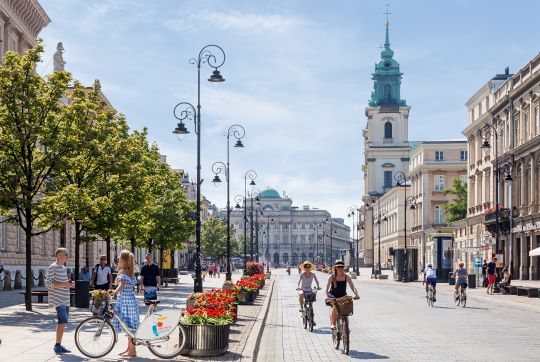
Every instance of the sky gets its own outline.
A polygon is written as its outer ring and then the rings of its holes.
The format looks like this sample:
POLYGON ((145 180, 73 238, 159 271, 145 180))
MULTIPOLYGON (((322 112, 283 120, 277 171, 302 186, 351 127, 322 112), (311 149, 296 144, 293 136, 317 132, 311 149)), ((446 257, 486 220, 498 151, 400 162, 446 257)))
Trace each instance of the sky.
POLYGON ((52 21, 40 34, 47 49, 38 71, 42 74, 53 72, 52 56, 58 42, 64 42, 66 67, 75 78, 90 86, 95 78, 100 80, 105 94, 115 108, 126 116, 132 130, 147 127, 150 140, 156 143, 171 165, 188 171, 193 179, 196 175, 196 140, 192 124, 186 124, 192 133, 180 141, 171 133, 177 124, 172 111, 177 103, 185 101, 197 104, 197 69, 188 62, 207 44, 219 44, 227 55, 221 72, 226 81, 218 84, 205 81, 213 69, 203 66, 201 73, 202 136, 202 194, 221 208, 226 204, 226 186, 212 186, 212 163, 226 160, 226 131, 230 125, 241 124, 246 130, 243 149, 231 148, 231 199, 244 192, 244 173, 251 169, 257 172, 256 186, 261 192, 268 186, 288 195, 296 206, 308 205, 330 211, 334 217, 347 218, 347 208, 352 205, 360 206, 363 187, 362 165, 364 161, 362 130, 367 126, 364 111, 373 86, 371 75, 383 44, 386 4, 390 5, 390 43, 403 73, 401 95, 412 108, 409 120, 409 140, 462 139, 467 120, 465 102, 495 75, 509 66, 512 73, 523 66, 540 51, 537 16, 540 12, 540 2, 534 0, 509 2, 500 0, 399 1, 363 0, 153 0, 39 0, 52 21))

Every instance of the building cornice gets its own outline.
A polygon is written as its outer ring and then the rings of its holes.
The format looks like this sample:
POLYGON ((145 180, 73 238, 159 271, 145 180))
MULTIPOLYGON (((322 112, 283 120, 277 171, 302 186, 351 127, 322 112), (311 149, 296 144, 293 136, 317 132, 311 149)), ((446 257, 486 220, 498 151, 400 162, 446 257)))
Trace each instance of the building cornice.
POLYGON ((4 0, 0 2, 0 10, 10 17, 9 19, 4 19, 11 22, 18 31, 23 34, 29 34, 32 38, 27 40, 34 44, 37 37, 41 30, 49 24, 51 20, 37 0, 28 0, 24 1, 18 0, 4 0))

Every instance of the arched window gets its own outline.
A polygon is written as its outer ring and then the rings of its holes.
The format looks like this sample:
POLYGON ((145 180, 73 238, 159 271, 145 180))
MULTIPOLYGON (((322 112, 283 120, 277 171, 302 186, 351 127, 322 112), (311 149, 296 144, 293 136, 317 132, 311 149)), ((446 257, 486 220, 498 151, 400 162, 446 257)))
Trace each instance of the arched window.
POLYGON ((283 263, 286 264, 287 264, 289 260, 288 259, 288 253, 284 253, 283 256, 283 263))
POLYGON ((393 138, 392 133, 392 123, 388 121, 384 124, 384 137, 385 139, 389 139, 393 138))

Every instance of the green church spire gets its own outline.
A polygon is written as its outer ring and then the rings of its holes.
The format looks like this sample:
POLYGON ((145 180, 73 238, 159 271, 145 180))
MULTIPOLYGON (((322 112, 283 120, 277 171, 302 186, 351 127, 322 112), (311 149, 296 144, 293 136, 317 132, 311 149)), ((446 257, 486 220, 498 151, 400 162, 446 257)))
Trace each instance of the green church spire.
POLYGON ((373 74, 374 86, 369 103, 369 107, 393 107, 406 106, 406 101, 401 99, 400 92, 401 79, 403 74, 400 72, 399 63, 393 58, 394 54, 390 47, 389 34, 389 23, 388 16, 389 12, 387 10, 387 20, 385 25, 386 31, 384 47, 381 52, 381 59, 375 66, 375 71, 373 74))

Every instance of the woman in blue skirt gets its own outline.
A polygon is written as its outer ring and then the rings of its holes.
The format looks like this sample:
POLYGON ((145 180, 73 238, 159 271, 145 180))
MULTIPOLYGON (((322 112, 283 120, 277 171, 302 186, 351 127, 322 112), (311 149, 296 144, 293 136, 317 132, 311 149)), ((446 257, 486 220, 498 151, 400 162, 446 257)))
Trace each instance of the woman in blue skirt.
MULTIPOLYGON (((115 290, 111 291, 112 297, 117 296, 117 303, 115 307, 115 311, 119 316, 131 330, 136 330, 139 325, 139 310, 133 288, 136 284, 136 279, 134 275, 134 256, 129 250, 124 250, 120 253, 119 262, 119 273, 116 282, 118 286, 115 290)), ((128 335, 128 348, 123 352, 119 354, 128 357, 136 357, 136 349, 130 337, 128 335)), ((112 321, 117 332, 122 332, 122 327, 115 317, 112 321)))

